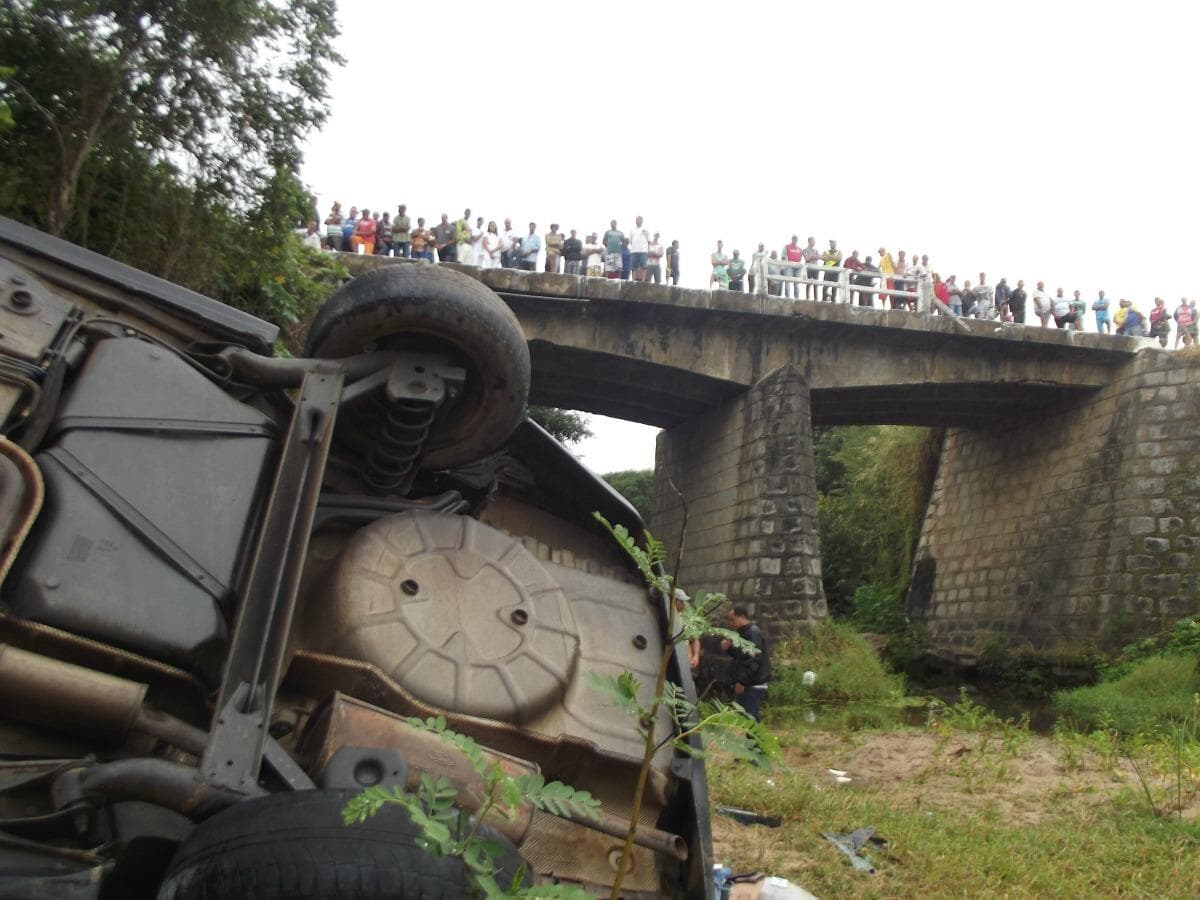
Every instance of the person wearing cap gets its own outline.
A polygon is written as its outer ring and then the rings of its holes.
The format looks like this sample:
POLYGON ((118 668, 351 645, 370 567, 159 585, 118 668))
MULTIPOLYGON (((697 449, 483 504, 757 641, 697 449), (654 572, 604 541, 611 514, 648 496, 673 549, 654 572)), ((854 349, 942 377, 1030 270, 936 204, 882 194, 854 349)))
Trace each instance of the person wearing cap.
POLYGON ((544 242, 546 253, 545 266, 544 270, 548 273, 557 274, 563 247, 564 237, 558 230, 558 224, 552 223, 549 231, 544 238, 544 242))

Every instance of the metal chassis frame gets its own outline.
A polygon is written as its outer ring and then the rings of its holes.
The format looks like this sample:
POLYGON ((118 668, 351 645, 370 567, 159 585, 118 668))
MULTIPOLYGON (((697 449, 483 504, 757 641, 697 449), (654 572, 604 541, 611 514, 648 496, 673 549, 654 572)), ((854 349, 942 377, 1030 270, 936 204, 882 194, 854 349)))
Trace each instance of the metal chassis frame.
POLYGON ((251 559, 216 708, 199 770, 209 784, 242 790, 256 788, 264 755, 269 765, 291 789, 312 788, 312 782, 268 734, 272 708, 285 661, 301 576, 345 379, 343 369, 335 363, 304 374, 295 409, 283 446, 270 496, 251 559))

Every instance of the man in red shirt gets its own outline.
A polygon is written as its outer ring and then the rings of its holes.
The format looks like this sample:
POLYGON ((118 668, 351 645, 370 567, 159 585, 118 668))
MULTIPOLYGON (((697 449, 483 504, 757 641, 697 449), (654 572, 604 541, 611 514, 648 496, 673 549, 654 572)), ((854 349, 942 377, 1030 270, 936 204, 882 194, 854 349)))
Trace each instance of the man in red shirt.
MULTIPOLYGON (((782 275, 800 278, 802 269, 798 264, 803 261, 803 251, 798 242, 798 235, 793 235, 790 242, 784 249, 784 257, 787 261, 798 265, 783 267, 782 275)), ((795 299, 799 299, 799 283, 793 282, 783 282, 783 297, 790 296, 795 299)))

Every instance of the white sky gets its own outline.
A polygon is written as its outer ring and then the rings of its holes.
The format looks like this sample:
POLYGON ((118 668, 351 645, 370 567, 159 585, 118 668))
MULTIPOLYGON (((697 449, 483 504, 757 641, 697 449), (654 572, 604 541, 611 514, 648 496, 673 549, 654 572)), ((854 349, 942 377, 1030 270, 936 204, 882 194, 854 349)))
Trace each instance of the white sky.
MULTIPOLYGON (((399 202, 434 225, 442 212, 513 220, 515 228, 604 230, 612 217, 626 231, 637 213, 667 241, 679 239, 684 286, 707 284, 707 258, 719 238, 748 257, 759 241, 780 249, 794 233, 874 255, 880 246, 930 255, 933 270, 976 282, 979 271, 1017 281, 1133 299, 1147 312, 1157 294, 1173 309, 1180 297, 1198 295, 1190 217, 1200 206, 1194 90, 1199 6, 1183 2, 855 2, 645 2, 412 5, 339 0, 340 49, 349 62, 331 79, 332 117, 308 143, 303 174, 325 213, 332 201, 393 211, 399 202)), ((576 450, 599 472, 653 466, 653 430, 594 418, 597 437, 576 450)))

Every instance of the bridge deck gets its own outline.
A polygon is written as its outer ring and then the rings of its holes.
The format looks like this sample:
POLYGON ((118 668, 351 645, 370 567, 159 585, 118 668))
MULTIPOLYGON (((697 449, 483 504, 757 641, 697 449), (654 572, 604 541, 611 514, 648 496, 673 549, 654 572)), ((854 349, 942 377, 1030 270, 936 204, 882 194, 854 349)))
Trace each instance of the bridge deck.
MULTIPOLYGON (((1054 411, 1109 383, 1113 371, 1155 343, 1146 339, 1016 325, 726 291, 712 291, 511 270, 453 266, 493 288, 515 311, 529 339, 534 368, 532 402, 588 411, 663 426, 675 424, 726 401, 781 364, 799 364, 811 387, 813 420, 818 424, 881 423, 987 427, 1054 411)), ((344 255, 353 272, 409 261, 344 255)))

